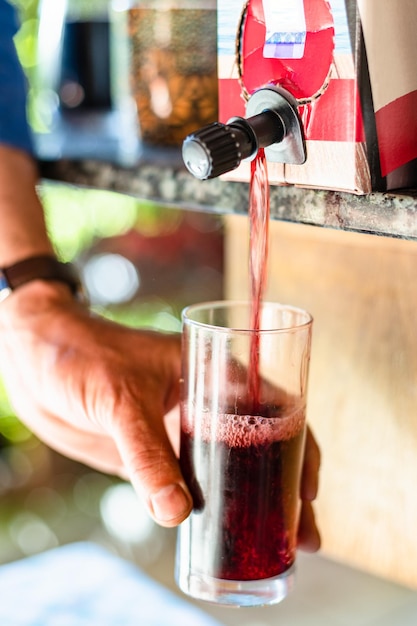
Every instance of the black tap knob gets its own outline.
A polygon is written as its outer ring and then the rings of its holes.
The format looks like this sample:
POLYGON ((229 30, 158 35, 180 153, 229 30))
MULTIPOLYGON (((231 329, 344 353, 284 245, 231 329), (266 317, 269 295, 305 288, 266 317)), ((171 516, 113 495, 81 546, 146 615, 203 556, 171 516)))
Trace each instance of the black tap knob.
POLYGON ((284 125, 279 115, 275 111, 267 110, 248 119, 238 117, 232 118, 226 125, 218 122, 202 128, 190 135, 184 140, 182 152, 184 162, 189 171, 196 177, 203 180, 219 176, 238 167, 242 160, 254 156, 260 148, 282 140, 285 134, 284 125))

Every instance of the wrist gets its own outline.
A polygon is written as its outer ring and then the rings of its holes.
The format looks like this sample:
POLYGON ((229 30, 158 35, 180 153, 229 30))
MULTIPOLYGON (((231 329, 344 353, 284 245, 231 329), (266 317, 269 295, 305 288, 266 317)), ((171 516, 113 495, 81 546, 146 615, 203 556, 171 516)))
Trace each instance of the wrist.
POLYGON ((59 309, 67 310, 75 304, 73 296, 68 286, 61 282, 55 281, 34 280, 23 285, 13 293, 11 297, 6 298, 0 305, 0 330, 15 329, 20 327, 25 328, 30 320, 43 319, 51 313, 54 317, 59 309))
POLYGON ((32 256, 21 260, 11 266, 0 268, 0 302, 12 295, 14 291, 31 282, 40 280, 45 281, 62 282, 68 287, 75 298, 85 303, 86 299, 82 284, 78 273, 74 265, 70 263, 62 263, 54 256, 49 254, 32 256))

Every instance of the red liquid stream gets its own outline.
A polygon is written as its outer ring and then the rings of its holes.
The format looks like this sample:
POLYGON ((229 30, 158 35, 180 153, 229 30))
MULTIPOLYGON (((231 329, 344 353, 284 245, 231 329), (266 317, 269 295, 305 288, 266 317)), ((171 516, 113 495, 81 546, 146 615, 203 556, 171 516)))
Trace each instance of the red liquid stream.
POLYGON ((248 395, 252 403, 252 414, 257 415, 260 411, 259 347, 260 341, 259 331, 260 327, 260 315, 263 295, 265 288, 267 274, 270 204, 269 185, 266 160, 264 149, 260 149, 251 164, 251 172, 249 206, 250 230, 250 250, 249 255, 250 273, 251 311, 250 328, 254 331, 251 342, 248 386, 249 384, 248 395))

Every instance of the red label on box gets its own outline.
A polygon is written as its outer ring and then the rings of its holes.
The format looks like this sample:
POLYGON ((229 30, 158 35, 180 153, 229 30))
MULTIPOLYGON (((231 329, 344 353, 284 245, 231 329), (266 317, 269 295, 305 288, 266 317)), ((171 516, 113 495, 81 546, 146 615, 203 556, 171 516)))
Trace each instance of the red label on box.
MULTIPOLYGON (((410 0, 398 0, 398 5, 383 5, 377 0, 358 0, 348 3, 343 0, 218 0, 219 92, 220 120, 225 123, 233 116, 245 116, 245 103, 256 90, 271 84, 280 85, 296 99, 306 141, 307 159, 303 165, 281 164, 273 169, 271 183, 288 183, 311 187, 367 193, 372 190, 371 179, 378 189, 386 189, 391 173, 417 158, 417 74, 415 70, 417 44, 415 36, 416 15, 407 13, 410 0), (406 42, 402 36, 403 31, 410 33, 406 42), (360 1, 362 14, 360 21, 358 5, 360 1)), ((248 171, 243 164, 228 178, 246 180, 248 171)))
POLYGON ((382 175, 386 175, 404 164, 417 158, 417 91, 414 91, 399 98, 385 106, 376 112, 376 121, 380 154, 382 175))

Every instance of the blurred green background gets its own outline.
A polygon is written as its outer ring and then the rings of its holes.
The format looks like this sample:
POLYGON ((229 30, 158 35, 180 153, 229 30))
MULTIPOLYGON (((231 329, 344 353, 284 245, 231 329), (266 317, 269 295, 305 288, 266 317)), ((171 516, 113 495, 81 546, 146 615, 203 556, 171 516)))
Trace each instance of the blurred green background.
MULTIPOLYGON (((180 313, 183 307, 195 301, 221 298, 223 291, 223 224, 220 216, 179 210, 109 192, 79 189, 68 186, 43 182, 39 189, 44 205, 49 232, 61 258, 76 263, 82 272, 94 309, 102 315, 135 327, 145 326, 167 330, 180 331, 180 313)), ((90 538, 109 544, 122 555, 132 557, 142 565, 151 566, 159 557, 169 532, 154 527, 129 486, 113 477, 105 476, 59 455, 37 440, 15 416, 0 381, 0 494, 2 498, 0 513, 0 564, 74 540, 90 538)), ((43 122, 36 108, 36 84, 35 77, 38 21, 37 16, 37 0, 13 0, 19 10, 21 25, 16 41, 19 57, 28 77, 29 91, 28 113, 33 128, 40 131, 43 122)))

